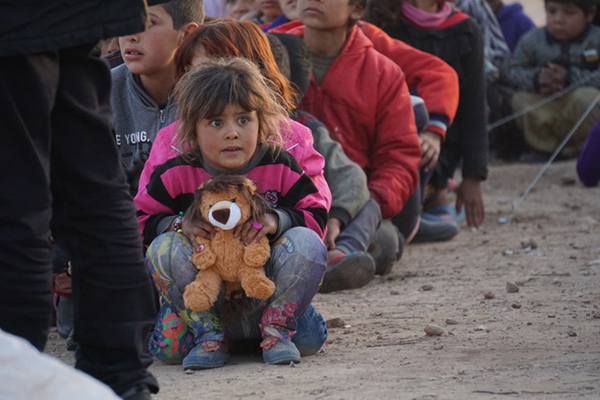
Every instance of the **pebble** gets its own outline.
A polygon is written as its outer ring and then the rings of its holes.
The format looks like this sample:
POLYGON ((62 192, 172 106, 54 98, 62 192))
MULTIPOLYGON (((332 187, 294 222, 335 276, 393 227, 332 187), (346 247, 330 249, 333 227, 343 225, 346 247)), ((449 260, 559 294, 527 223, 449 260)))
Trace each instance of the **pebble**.
POLYGON ((333 318, 328 320, 327 319, 326 324, 327 328, 341 328, 345 326, 346 324, 344 320, 340 318, 333 318))
POLYGON ((516 293, 520 291, 519 286, 512 282, 507 282, 506 287, 506 291, 509 293, 516 293))
POLYGON ((440 336, 445 332, 443 328, 437 325, 433 324, 429 324, 424 328, 424 332, 429 336, 440 336))
POLYGON ((519 309, 521 308, 521 304, 519 303, 514 303, 510 306, 515 309, 519 309))
POLYGON ((521 242, 521 247, 524 249, 528 248, 532 249, 536 249, 538 246, 537 242, 533 239, 531 238, 528 239, 521 242))
POLYGON ((446 324, 451 325, 457 325, 459 321, 449 318, 445 320, 446 324))
POLYGON ((421 286, 421 289, 424 291, 429 291, 433 289, 433 285, 429 284, 425 284, 421 286))
POLYGON ((568 336, 572 337, 576 337, 577 335, 577 334, 574 330, 570 330, 567 332, 568 336))
POLYGON ((437 344, 433 346, 433 349, 436 350, 440 350, 444 348, 444 346, 440 344, 437 344))
POLYGON ((495 297, 494 293, 493 293, 490 291, 483 293, 484 299, 494 299, 495 297))

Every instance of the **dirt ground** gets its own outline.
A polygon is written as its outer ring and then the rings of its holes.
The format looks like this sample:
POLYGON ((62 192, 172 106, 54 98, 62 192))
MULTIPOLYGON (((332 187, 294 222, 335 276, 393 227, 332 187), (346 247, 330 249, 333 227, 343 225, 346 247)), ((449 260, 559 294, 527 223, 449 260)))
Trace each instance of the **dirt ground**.
MULTIPOLYGON (((316 296, 314 304, 327 320, 337 320, 338 324, 330 329, 328 343, 317 355, 304 358, 299 365, 271 366, 263 364, 260 355, 233 356, 232 363, 218 369, 185 374, 180 366, 170 366, 156 362, 151 368, 162 386, 156 400, 212 398, 257 399, 499 399, 512 398, 539 399, 600 398, 600 188, 585 188, 577 181, 573 161, 553 164, 524 201, 519 203, 511 223, 499 224, 498 219, 507 216, 515 201, 543 166, 518 164, 492 165, 489 179, 484 185, 487 220, 483 230, 473 232, 463 226, 460 234, 450 242, 407 246, 403 257, 388 276, 379 278, 362 289, 316 296), (430 324, 438 325, 445 332, 440 336, 428 336, 423 329, 430 324), (515 283, 518 292, 508 292, 508 282, 515 283)), ((69 363, 73 363, 73 353, 66 351, 62 340, 53 332, 47 351, 69 363)))

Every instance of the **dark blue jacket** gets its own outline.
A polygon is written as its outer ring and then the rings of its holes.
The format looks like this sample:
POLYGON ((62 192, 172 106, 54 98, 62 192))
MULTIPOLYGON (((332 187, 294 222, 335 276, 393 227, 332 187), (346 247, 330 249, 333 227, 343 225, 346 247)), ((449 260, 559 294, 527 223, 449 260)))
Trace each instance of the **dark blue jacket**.
POLYGON ((512 54, 516 47, 518 41, 521 36, 532 28, 535 28, 535 25, 531 18, 524 13, 521 3, 505 4, 495 15, 501 28, 503 34, 510 50, 512 54))

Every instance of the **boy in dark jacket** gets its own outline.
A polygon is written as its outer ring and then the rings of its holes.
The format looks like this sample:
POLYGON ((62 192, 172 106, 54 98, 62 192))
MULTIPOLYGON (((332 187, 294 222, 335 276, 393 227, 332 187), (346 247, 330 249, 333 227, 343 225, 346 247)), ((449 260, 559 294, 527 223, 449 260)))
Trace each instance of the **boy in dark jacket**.
MULTIPOLYGON (((528 112, 517 120, 528 146, 546 158, 555 150, 575 124, 600 93, 600 27, 591 24, 596 11, 596 0, 546 0, 546 26, 532 30, 522 37, 503 78, 516 90, 512 103, 515 112, 523 110, 564 89, 570 85, 578 85, 574 89, 543 105, 528 112)), ((576 131, 568 145, 571 155, 576 154, 581 148, 588 134, 600 116, 600 104, 597 103, 576 131)))

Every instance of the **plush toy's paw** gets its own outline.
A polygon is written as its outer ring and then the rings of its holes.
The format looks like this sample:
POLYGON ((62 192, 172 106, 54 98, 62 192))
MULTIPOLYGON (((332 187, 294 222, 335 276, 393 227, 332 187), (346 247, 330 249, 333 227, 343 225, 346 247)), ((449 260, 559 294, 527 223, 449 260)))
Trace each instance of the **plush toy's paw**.
POLYGON ((195 311, 207 311, 213 306, 215 299, 212 299, 209 293, 207 293, 199 284, 198 286, 195 282, 188 285, 185 290, 183 295, 185 307, 195 311))
POLYGON ((259 278, 254 279, 250 282, 244 285, 244 289, 248 297, 260 299, 266 299, 270 298, 273 294, 275 290, 275 284, 268 278, 263 276, 259 278))
POLYGON ((252 244, 246 247, 244 253, 244 260, 245 264, 251 267, 262 267, 266 263, 270 256, 270 248, 265 237, 264 240, 252 244))
POLYGON ((208 250, 204 250, 203 252, 198 252, 194 253, 192 257, 192 261, 198 270, 205 270, 209 268, 215 264, 216 260, 216 255, 212 251, 208 250))

